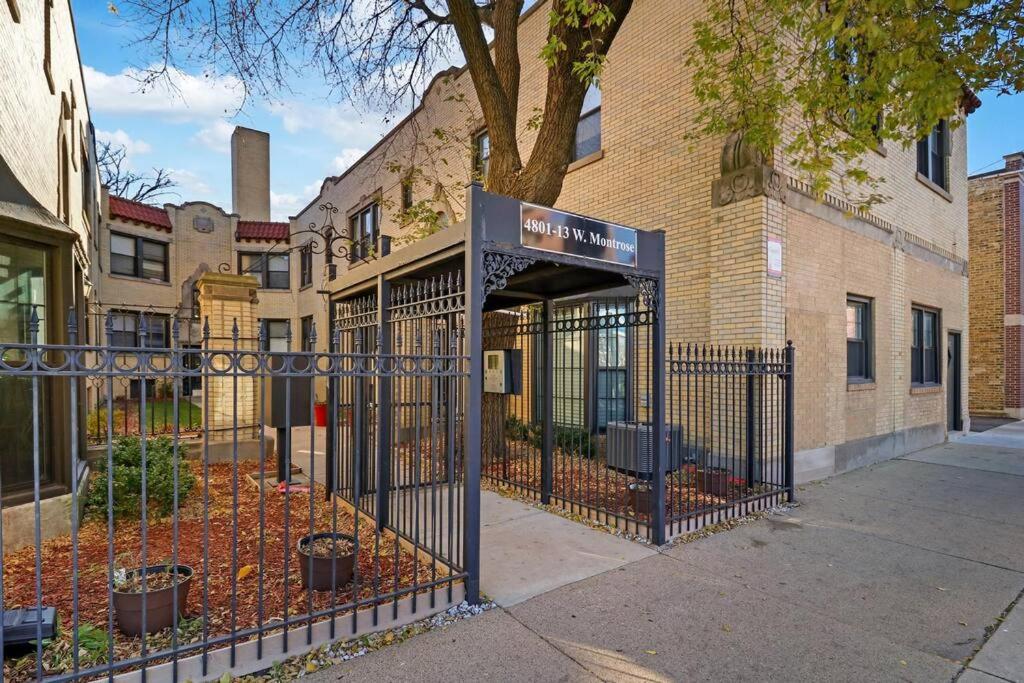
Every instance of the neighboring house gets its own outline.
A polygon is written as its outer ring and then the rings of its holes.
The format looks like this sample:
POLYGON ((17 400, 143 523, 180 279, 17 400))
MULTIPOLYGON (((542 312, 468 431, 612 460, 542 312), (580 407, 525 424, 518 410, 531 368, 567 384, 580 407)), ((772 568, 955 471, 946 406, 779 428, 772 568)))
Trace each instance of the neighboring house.
MULTIPOLYGON (((94 138, 69 0, 10 0, 0 8, 0 160, 0 343, 29 343, 32 339, 32 312, 38 317, 38 342, 54 344, 68 343, 67 316, 71 308, 83 312, 92 286, 91 246, 96 235, 99 189, 94 144, 94 138)), ((85 474, 84 460, 73 458, 68 415, 72 408, 67 385, 43 381, 37 393, 39 425, 33 429, 33 388, 28 378, 8 377, 0 381, 0 457, 5 547, 31 541, 33 531, 34 433, 38 436, 42 531, 46 535, 68 530, 67 499, 72 484, 85 474)))
POLYGON ((1024 194, 1024 151, 1005 155, 1004 168, 969 176, 970 290, 971 299, 970 324, 973 339, 970 356, 970 411, 972 415, 1024 418, 1024 312, 1022 308, 1022 225, 1024 194))
MULTIPOLYGON (((864 214, 834 195, 815 201, 792 168, 758 158, 738 137, 696 143, 687 138, 698 109, 684 59, 701 4, 676 0, 650 0, 636 5, 615 40, 600 86, 590 91, 577 128, 576 149, 557 207, 667 233, 667 329, 670 342, 781 346, 791 338, 797 347, 796 467, 799 480, 821 477, 943 441, 948 432, 963 429, 967 386, 960 349, 968 345, 966 128, 942 124, 914 149, 880 148, 865 160, 892 199, 864 214)), ((299 227, 324 220, 319 206, 328 201, 340 210, 335 224, 357 243, 374 243, 379 236, 391 236, 396 250, 418 235, 402 218, 405 207, 434 208, 440 227, 464 218, 463 185, 486 171, 490 153, 489 139, 468 72, 452 69, 436 76, 418 107, 343 175, 325 180, 320 193, 292 222, 299 227)), ((535 133, 528 123, 544 103, 543 63, 525 61, 518 114, 524 158, 529 153, 535 133)), ((545 1, 523 13, 520 25, 520 54, 538 55, 548 30, 545 1)), ((354 256, 326 286, 336 297, 346 268, 358 268, 375 254, 356 247, 354 256)), ((315 315, 319 328, 326 329, 327 309, 321 300, 300 300, 300 315, 315 315)), ((323 256, 314 255, 314 272, 324 272, 323 256)))
POLYGON ((196 281, 206 272, 250 273, 260 282, 257 314, 267 322, 267 346, 274 351, 287 350, 290 329, 293 350, 300 349, 302 324, 296 314, 298 292, 313 291, 311 274, 303 270, 300 255, 290 250, 288 223, 269 221, 269 136, 263 132, 237 127, 232 136, 232 214, 207 202, 198 201, 152 206, 109 195, 104 187, 97 257, 97 295, 89 330, 99 344, 104 342, 106 314, 113 314, 114 345, 132 346, 140 342, 142 315, 146 321, 147 347, 169 347, 172 321, 178 318, 180 345, 198 347, 202 341, 202 323, 197 303, 196 281))

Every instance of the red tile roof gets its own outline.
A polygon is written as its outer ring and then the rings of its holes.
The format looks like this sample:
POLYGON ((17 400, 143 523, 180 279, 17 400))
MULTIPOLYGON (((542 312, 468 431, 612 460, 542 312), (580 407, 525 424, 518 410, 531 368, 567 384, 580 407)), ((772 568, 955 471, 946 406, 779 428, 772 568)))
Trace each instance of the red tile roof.
POLYGON ((288 241, 289 237, 289 223, 283 222, 245 221, 239 220, 236 233, 236 239, 280 241, 288 241))
POLYGON ((164 209, 111 195, 109 199, 109 212, 111 216, 126 220, 145 224, 162 229, 168 232, 172 231, 172 224, 167 213, 164 209))

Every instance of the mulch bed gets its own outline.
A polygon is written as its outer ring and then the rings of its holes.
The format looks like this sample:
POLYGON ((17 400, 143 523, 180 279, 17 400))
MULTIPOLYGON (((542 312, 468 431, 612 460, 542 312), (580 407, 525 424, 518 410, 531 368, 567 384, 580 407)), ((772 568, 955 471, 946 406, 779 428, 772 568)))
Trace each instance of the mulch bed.
MULTIPOLYGON (((245 478, 246 473, 258 470, 258 462, 241 463, 236 476, 230 463, 209 466, 209 523, 208 630, 210 637, 231 632, 233 613, 237 630, 259 625, 258 593, 260 532, 259 517, 260 494, 245 478), (232 564, 233 512, 232 480, 238 476, 237 565, 232 564), (237 579, 237 593, 232 593, 232 577, 237 579)), ((292 617, 308 614, 310 594, 302 589, 296 546, 298 539, 310 532, 310 494, 290 492, 288 541, 284 542, 285 496, 273 490, 265 497, 263 588, 263 624, 272 623, 285 617, 284 587, 289 589, 287 612, 292 617), (284 571, 284 555, 288 555, 288 576, 284 571)), ((372 520, 359 516, 358 592, 351 584, 334 592, 334 606, 350 604, 356 591, 361 599, 441 578, 422 556, 418 560, 387 535, 378 535, 372 520)), ((105 663, 109 576, 106 517, 87 516, 79 529, 79 622, 88 625, 79 630, 102 636, 82 658, 82 667, 105 663)), ((70 669, 72 606, 72 547, 70 535, 44 542, 42 552, 42 583, 43 605, 56 607, 62 634, 44 650, 44 666, 51 675, 70 669)), ((192 461, 198 484, 179 512, 178 562, 195 569, 185 617, 179 630, 179 643, 196 642, 202 638, 204 500, 203 467, 192 461)), ((36 606, 34 579, 35 547, 27 547, 3 556, 4 608, 36 606)), ((137 520, 118 520, 115 524, 114 551, 116 568, 133 569, 141 564, 141 523, 137 520)), ((147 564, 153 565, 172 561, 172 519, 150 519, 147 528, 147 564)), ((333 504, 325 500, 323 486, 314 486, 314 532, 333 532, 333 504)), ((4 676, 13 682, 35 678, 35 649, 29 655, 4 661, 4 676)), ((114 628, 116 660, 141 653, 141 641, 124 635, 114 628)), ((336 531, 353 536, 355 524, 349 510, 338 502, 336 531)), ((170 645, 170 628, 147 639, 148 652, 170 645)), ((312 591, 313 610, 329 609, 332 604, 332 593, 312 591)))
MULTIPOLYGON (((637 494, 629 489, 631 484, 643 484, 642 480, 608 467, 602 457, 587 458, 576 455, 567 455, 556 448, 552 465, 552 493, 571 502, 606 511, 613 514, 645 521, 649 518, 649 511, 638 506, 637 494)), ((696 466, 689 465, 666 477, 666 517, 708 509, 748 495, 748 490, 740 480, 730 485, 728 498, 722 498, 698 491, 696 485, 696 466)), ((482 474, 504 483, 539 490, 541 486, 541 467, 539 454, 527 444, 520 442, 509 442, 507 459, 497 457, 482 466, 482 474)))

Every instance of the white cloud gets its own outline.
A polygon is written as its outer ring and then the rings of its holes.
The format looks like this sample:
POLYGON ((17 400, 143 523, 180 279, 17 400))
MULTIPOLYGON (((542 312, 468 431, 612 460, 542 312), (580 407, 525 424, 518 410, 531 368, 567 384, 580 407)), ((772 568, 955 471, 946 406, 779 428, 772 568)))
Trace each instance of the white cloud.
POLYGON ((128 67, 115 74, 108 74, 84 65, 83 70, 92 111, 117 114, 154 115, 173 122, 196 121, 208 121, 235 114, 241 106, 244 99, 244 87, 236 77, 204 74, 193 75, 173 68, 167 78, 148 85, 141 83, 144 71, 128 67))
POLYGON ((186 201, 190 201, 195 198, 209 198, 212 192, 211 187, 197 174, 192 171, 184 169, 175 169, 171 168, 166 171, 177 184, 176 190, 186 201))
POLYGON ((380 115, 371 113, 361 114, 348 104, 330 107, 292 100, 267 104, 267 111, 281 119, 282 126, 287 133, 295 134, 307 130, 314 130, 326 136, 335 142, 351 147, 359 146, 367 149, 378 141, 389 127, 380 115))
POLYGON ((334 157, 332 164, 333 170, 339 174, 344 172, 363 156, 367 150, 356 148, 344 148, 338 156, 334 157))
POLYGON ((134 155, 145 154, 151 151, 151 147, 145 140, 133 138, 123 129, 118 129, 112 132, 103 130, 96 130, 96 138, 101 142, 109 143, 116 147, 123 147, 125 151, 125 161, 130 168, 133 165, 134 155))
POLYGON ((230 153, 230 142, 235 126, 224 119, 217 119, 209 125, 204 127, 193 137, 193 141, 206 148, 219 153, 226 154, 230 153))
POLYGON ((271 216, 274 221, 287 221, 289 217, 297 213, 307 202, 302 199, 299 195, 288 193, 278 193, 271 191, 270 196, 271 216))

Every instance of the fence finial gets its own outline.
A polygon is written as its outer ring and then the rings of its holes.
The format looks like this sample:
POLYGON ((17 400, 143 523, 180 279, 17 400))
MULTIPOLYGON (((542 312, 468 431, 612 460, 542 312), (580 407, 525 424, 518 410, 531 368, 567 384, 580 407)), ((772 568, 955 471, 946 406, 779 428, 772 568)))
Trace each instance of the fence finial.
POLYGON ((108 310, 105 315, 104 330, 108 346, 112 346, 113 332, 113 317, 111 311, 108 310))
POLYGON ((140 311, 138 315, 139 321, 139 347, 144 349, 147 345, 148 335, 149 331, 145 314, 140 311))
POLYGON ((209 340, 211 332, 209 322, 209 317, 204 315, 204 322, 202 330, 203 340, 204 342, 209 340))
POLYGON ((231 333, 233 342, 237 343, 239 339, 239 327, 237 322, 237 318, 233 318, 233 321, 231 333))
POLYGON ((315 348, 317 339, 316 324, 314 319, 311 323, 309 337, 308 341, 309 343, 309 351, 315 352, 315 348))

